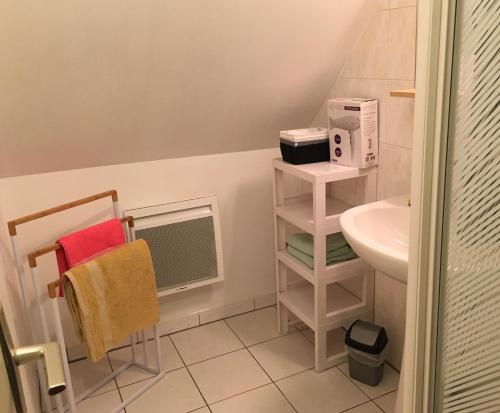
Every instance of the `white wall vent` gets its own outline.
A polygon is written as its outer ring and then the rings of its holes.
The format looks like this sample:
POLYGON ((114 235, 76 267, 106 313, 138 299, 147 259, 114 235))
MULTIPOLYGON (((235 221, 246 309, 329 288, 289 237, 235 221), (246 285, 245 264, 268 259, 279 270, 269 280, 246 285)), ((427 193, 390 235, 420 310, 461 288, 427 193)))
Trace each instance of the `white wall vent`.
POLYGON ((124 214, 134 216, 136 235, 137 239, 141 238, 147 241, 150 247, 155 270, 158 295, 162 296, 192 288, 213 283, 223 280, 223 264, 220 225, 216 196, 209 196, 188 200, 128 210, 124 214))

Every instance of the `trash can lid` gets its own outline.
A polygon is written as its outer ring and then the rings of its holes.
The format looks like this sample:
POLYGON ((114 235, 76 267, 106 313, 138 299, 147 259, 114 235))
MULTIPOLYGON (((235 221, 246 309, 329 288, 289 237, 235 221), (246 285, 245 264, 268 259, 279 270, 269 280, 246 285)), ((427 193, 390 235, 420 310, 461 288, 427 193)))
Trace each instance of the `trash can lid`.
POLYGON ((388 342, 387 334, 384 328, 371 323, 360 320, 357 320, 351 324, 346 334, 345 343, 346 345, 355 349, 363 351, 370 354, 378 354, 383 351, 388 342))

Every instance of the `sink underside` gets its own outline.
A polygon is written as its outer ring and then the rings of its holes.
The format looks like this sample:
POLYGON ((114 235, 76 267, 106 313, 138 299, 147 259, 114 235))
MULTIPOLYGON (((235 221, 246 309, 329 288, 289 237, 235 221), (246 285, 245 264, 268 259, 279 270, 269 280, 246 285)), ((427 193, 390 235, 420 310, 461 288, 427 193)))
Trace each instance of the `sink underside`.
POLYGON ((343 234, 353 249, 359 256, 376 269, 403 282, 407 283, 408 261, 410 208, 408 204, 408 195, 371 203, 349 209, 340 216, 340 222, 343 234))

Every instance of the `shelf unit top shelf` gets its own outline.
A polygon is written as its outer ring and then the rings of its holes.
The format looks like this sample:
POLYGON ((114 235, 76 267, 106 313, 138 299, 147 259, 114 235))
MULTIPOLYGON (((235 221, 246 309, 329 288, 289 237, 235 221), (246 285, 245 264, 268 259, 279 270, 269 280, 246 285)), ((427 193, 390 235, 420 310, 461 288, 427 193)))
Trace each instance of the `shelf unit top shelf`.
POLYGON ((286 162, 279 158, 273 159, 273 166, 277 169, 313 183, 322 183, 331 182, 376 174, 378 170, 376 166, 361 169, 347 166, 339 165, 329 162, 321 162, 299 165, 294 165, 286 162))

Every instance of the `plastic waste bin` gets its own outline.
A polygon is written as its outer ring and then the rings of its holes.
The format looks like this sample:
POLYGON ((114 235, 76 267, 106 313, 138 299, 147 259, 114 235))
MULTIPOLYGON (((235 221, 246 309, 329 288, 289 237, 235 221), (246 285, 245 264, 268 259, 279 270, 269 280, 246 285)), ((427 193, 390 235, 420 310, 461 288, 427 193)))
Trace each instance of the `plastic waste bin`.
POLYGON ((386 357, 388 338, 384 328, 368 322, 357 319, 349 328, 346 334, 345 343, 348 355, 349 374, 352 378, 369 385, 376 386, 382 380, 384 371, 384 362, 386 357))

